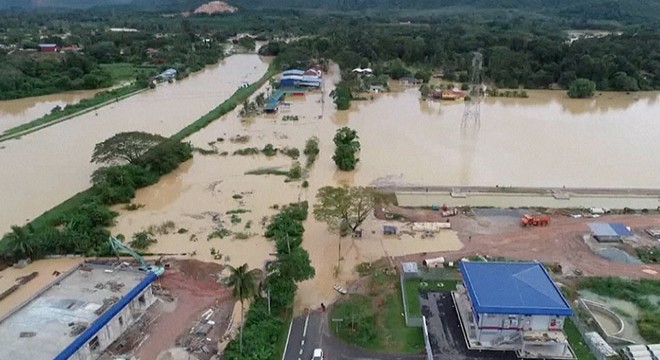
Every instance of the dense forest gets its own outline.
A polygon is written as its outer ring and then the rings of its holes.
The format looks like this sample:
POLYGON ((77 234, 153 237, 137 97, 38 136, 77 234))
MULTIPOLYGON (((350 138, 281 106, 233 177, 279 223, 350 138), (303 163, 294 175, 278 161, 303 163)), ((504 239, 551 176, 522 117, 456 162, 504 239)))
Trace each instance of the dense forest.
POLYGON ((215 63, 223 56, 225 36, 216 32, 210 33, 202 31, 185 19, 165 20, 154 14, 145 15, 155 22, 140 22, 140 14, 88 11, 64 11, 31 13, 19 11, 10 11, 0 14, 0 91, 0 100, 47 94, 69 90, 105 88, 120 80, 132 80, 139 76, 146 77, 148 72, 152 75, 168 67, 176 68, 180 74, 199 70, 209 64, 215 63), (38 52, 38 43, 56 44, 61 50, 56 52, 38 52), (132 70, 131 74, 116 74, 110 64, 129 64, 134 67, 115 67, 120 71, 132 70), (134 27, 137 32, 110 31, 111 27, 134 27), (139 67, 150 71, 138 71, 139 67))
MULTIPOLYGON (((238 13, 209 16, 163 16, 157 12, 142 11, 139 6, 147 6, 151 0, 134 0, 131 6, 104 7, 85 10, 55 9, 32 11, 4 10, 0 14, 0 100, 67 90, 105 87, 113 82, 112 68, 101 66, 105 64, 129 63, 136 67, 151 67, 153 72, 172 66, 182 72, 198 70, 207 64, 215 63, 223 54, 223 42, 236 33, 249 32, 264 40, 279 37, 304 37, 289 44, 274 42, 260 51, 266 55, 279 55, 283 65, 298 66, 311 60, 332 59, 346 69, 358 66, 370 66, 379 74, 397 78, 423 71, 442 71, 450 81, 466 82, 473 52, 478 51, 484 55, 485 80, 499 88, 565 88, 578 77, 592 80, 599 90, 630 91, 660 89, 660 30, 639 12, 648 12, 651 16, 660 16, 650 11, 660 5, 660 0, 610 2, 598 0, 588 0, 577 3, 565 0, 540 1, 430 0, 410 0, 405 10, 395 11, 397 1, 348 0, 330 1, 269 0, 231 1, 245 10, 238 13), (611 35, 568 41, 566 30, 585 27, 610 31, 611 35), (45 42, 80 47, 79 53, 45 54, 35 51, 37 44, 45 42), (575 11, 567 18, 560 14, 577 5, 590 8, 575 11), (353 11, 369 6, 370 13, 333 11, 347 7, 353 11), (136 32, 111 32, 110 27, 135 28, 136 32), (604 4, 612 13, 590 14, 604 4), (441 12, 419 11, 424 7, 445 10, 441 12), (258 10, 261 6, 281 9, 258 10), (331 9, 321 13, 313 8, 331 9), (302 8, 285 10, 296 5, 302 8)), ((195 0, 167 0, 159 5, 185 8, 204 2, 195 0)))

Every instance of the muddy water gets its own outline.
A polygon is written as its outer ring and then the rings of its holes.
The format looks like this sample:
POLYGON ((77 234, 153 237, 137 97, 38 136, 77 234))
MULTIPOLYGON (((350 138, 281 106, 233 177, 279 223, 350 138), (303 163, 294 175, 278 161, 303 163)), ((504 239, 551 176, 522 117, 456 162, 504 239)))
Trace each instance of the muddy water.
POLYGON ((20 277, 29 275, 34 272, 38 272, 38 276, 22 286, 0 302, 0 319, 16 306, 27 300, 40 289, 55 280, 57 278, 52 274, 56 271, 63 273, 73 268, 84 260, 80 258, 61 258, 59 259, 52 259, 36 261, 21 269, 15 268, 9 268, 0 272, 0 293, 8 289, 17 283, 16 279, 20 277))
MULTIPOLYGON (((293 97, 286 100, 291 103, 291 110, 277 115, 269 115, 242 122, 235 111, 189 138, 197 146, 210 148, 210 141, 221 152, 226 151, 230 153, 244 147, 262 147, 269 143, 277 147, 292 146, 302 149, 306 140, 312 136, 320 137, 321 155, 308 174, 309 188, 303 189, 298 182, 285 183, 282 176, 243 175, 247 171, 263 167, 289 168, 295 161, 280 154, 271 158, 263 156, 244 156, 196 155, 194 159, 153 186, 140 190, 134 202, 146 206, 136 211, 126 211, 116 207, 121 213, 113 232, 129 236, 138 231, 169 221, 186 230, 184 234, 174 233, 158 235, 158 243, 150 248, 152 252, 174 254, 212 261, 211 248, 222 255, 218 262, 239 265, 246 263, 251 267, 262 267, 274 251, 273 243, 263 237, 263 218, 278 213, 272 206, 307 200, 312 203, 319 186, 345 184, 367 185, 369 181, 358 180, 359 173, 338 173, 331 159, 333 145, 330 139, 341 122, 332 107, 322 101, 333 88, 330 81, 323 95, 319 92, 300 98, 293 97), (230 238, 208 240, 208 235, 219 225, 251 236, 245 240, 230 238), (240 134, 250 134, 251 140, 246 144, 235 144, 228 141, 217 142, 218 137, 227 139, 240 134), (251 212, 239 214, 241 222, 233 225, 227 211, 245 209, 251 212), (298 122, 285 122, 280 119, 286 114, 301 116, 298 122), (233 199, 236 194, 242 195, 242 199, 233 199), (247 221, 252 225, 246 230, 247 221)), ((381 234, 383 222, 369 218, 364 226, 365 234, 361 239, 346 238, 341 240, 341 256, 339 252, 339 236, 329 232, 324 224, 315 221, 311 218, 306 221, 304 246, 309 252, 316 274, 315 279, 299 284, 296 309, 332 302, 337 295, 333 288, 335 282, 344 285, 355 277, 354 266, 361 262, 376 260, 384 256, 395 256, 411 253, 461 249, 462 245, 453 231, 444 232, 431 239, 421 239, 408 236, 382 238, 381 234)))
POLYGON ((0 101, 0 133, 11 128, 38 118, 50 113, 53 108, 57 106, 63 107, 67 105, 76 103, 83 99, 93 97, 99 90, 86 90, 82 91, 74 91, 50 95, 34 97, 12 100, 0 101))
POLYGON ((0 168, 12 171, 0 177, 0 231, 7 231, 12 224, 21 224, 89 186, 89 177, 95 168, 89 161, 94 145, 121 131, 144 131, 170 135, 196 119, 229 97, 242 83, 255 81, 266 71, 268 64, 256 55, 236 55, 228 58, 218 65, 212 66, 177 83, 160 85, 154 90, 148 91, 78 117, 15 140, 3 143, 0 149, 0 168))
MULTIPOLYGON (((640 312, 637 306, 627 301, 601 296, 590 291, 581 289, 580 294, 583 298, 604 304, 610 310, 620 316, 624 323, 624 330, 619 336, 623 338, 632 340, 638 343, 643 343, 647 342, 640 336, 636 323, 636 319, 640 316, 640 312)), ((607 331, 612 331, 618 328, 618 325, 611 319, 596 312, 595 315, 607 331)))

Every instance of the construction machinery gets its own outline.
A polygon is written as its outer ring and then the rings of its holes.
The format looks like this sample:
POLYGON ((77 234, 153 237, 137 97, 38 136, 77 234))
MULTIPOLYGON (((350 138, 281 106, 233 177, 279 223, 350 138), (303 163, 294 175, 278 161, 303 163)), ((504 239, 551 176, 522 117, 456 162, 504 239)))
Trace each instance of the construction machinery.
POLYGON ((140 270, 155 273, 158 277, 164 274, 165 270, 163 266, 148 265, 144 260, 138 253, 131 249, 119 240, 112 236, 110 236, 109 239, 110 244, 119 259, 119 257, 121 252, 127 253, 133 257, 140 265, 140 270))
POLYGON ((545 226, 549 224, 550 220, 549 216, 543 215, 536 215, 526 214, 521 217, 520 222, 523 227, 528 226, 545 226))

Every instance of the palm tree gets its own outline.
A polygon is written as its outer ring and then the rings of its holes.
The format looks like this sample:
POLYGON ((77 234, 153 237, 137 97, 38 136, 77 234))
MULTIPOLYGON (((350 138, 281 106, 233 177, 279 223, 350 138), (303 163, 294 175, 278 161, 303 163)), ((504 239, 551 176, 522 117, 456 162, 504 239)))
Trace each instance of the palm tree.
POLYGON ((12 243, 14 247, 14 251, 22 257, 31 257, 33 253, 31 242, 30 232, 24 228, 19 226, 13 225, 15 226, 11 226, 11 232, 6 235, 7 239, 12 243))
POLYGON ((248 264, 244 264, 236 269, 230 265, 226 265, 230 272, 227 282, 227 286, 232 287, 232 295, 235 300, 239 300, 241 304, 241 318, 242 320, 240 330, 240 351, 242 354, 242 343, 243 327, 245 323, 244 314, 244 301, 253 297, 257 292, 258 279, 260 275, 260 271, 256 269, 249 270, 248 264))

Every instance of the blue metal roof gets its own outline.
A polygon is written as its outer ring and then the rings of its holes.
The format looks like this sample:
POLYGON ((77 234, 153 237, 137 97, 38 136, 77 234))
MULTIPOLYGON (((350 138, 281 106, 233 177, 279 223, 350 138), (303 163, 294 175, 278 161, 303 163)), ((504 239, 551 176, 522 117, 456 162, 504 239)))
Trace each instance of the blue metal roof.
POLYGON ((282 76, 291 75, 302 75, 306 72, 304 70, 292 69, 290 70, 286 70, 282 72, 282 76))
POLYGON ((621 223, 609 223, 595 222, 593 223, 589 223, 588 225, 591 230, 592 234, 597 237, 610 236, 632 236, 633 234, 631 230, 628 227, 621 223))
POLYGON ((539 315, 554 315, 571 316, 573 312, 569 305, 541 263, 533 262, 483 262, 461 261, 458 266, 461 273, 473 307, 477 313, 539 315))

